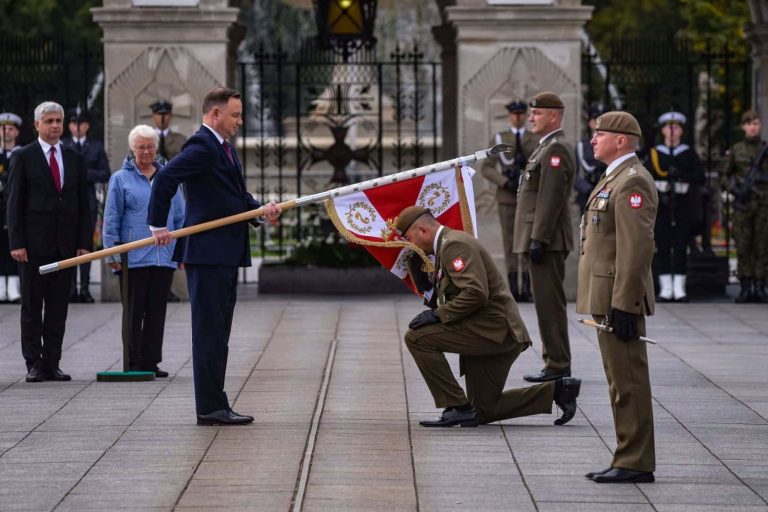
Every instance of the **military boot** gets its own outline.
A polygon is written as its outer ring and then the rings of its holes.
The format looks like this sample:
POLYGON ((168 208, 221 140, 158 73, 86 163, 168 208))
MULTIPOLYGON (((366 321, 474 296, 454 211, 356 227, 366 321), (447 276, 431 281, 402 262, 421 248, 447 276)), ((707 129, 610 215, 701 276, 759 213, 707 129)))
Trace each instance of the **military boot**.
POLYGON ((754 284, 753 301, 757 303, 768 303, 768 294, 766 293, 765 284, 766 284, 765 279, 758 279, 754 280, 754 284))
POLYGON ((734 300, 734 302, 739 304, 744 303, 748 303, 753 301, 752 290, 752 279, 747 277, 741 277, 740 280, 740 291, 738 296, 734 300))

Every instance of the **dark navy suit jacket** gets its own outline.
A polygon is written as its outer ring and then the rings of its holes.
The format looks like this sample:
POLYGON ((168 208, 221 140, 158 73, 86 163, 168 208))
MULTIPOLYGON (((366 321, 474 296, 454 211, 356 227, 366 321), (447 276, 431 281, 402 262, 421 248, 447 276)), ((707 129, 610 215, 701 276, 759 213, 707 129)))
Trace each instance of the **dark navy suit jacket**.
MULTIPOLYGON (((185 144, 181 152, 167 163, 154 178, 148 212, 148 225, 165 227, 172 197, 183 182, 186 199, 186 212, 184 226, 194 225, 251 210, 261 206, 246 190, 240 162, 233 148, 234 164, 230 162, 222 145, 208 128, 202 126, 185 144)), ((241 222, 189 236, 177 245, 173 260, 188 264, 242 267, 251 265, 248 222, 241 222)))

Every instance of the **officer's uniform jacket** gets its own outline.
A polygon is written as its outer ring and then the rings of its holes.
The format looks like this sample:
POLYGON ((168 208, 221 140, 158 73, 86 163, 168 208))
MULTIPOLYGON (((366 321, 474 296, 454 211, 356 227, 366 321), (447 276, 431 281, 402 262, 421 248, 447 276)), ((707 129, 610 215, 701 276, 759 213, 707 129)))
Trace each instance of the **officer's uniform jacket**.
POLYGON ((655 182, 656 187, 659 193, 669 193, 674 187, 674 192, 678 195, 688 194, 691 184, 700 185, 705 183, 706 177, 698 158, 693 150, 687 144, 681 144, 671 149, 663 144, 652 148, 647 160, 648 168, 655 182), (669 171, 671 167, 677 168, 678 176, 670 176, 669 171))
MULTIPOLYGON (((508 204, 516 204, 517 192, 506 189, 504 186, 508 178, 505 171, 513 166, 516 155, 516 148, 510 151, 501 153, 497 156, 495 155, 485 159, 481 171, 482 175, 491 182, 497 186, 495 198, 499 203, 508 204)), ((527 159, 536 150, 538 143, 538 137, 532 133, 526 128, 521 138, 521 145, 523 156, 527 159)), ((491 141, 488 147, 492 147, 499 144, 507 144, 515 148, 516 144, 515 136, 510 129, 497 133, 491 141)))
POLYGON ((574 185, 575 173, 574 149, 564 141, 564 134, 562 130, 557 130, 540 143, 529 159, 520 181, 515 221, 513 249, 515 253, 528 253, 531 240, 536 239, 546 244, 545 251, 573 251, 573 231, 570 212, 570 195, 574 185))
POLYGON ((603 176, 589 197, 581 223, 581 256, 579 262, 578 285, 576 312, 597 315, 607 315, 613 307, 634 314, 652 315, 654 311, 654 288, 651 270, 651 263, 654 251, 654 227, 658 203, 658 196, 652 176, 642 165, 637 157, 633 156, 619 165, 609 176, 603 176))
POLYGON ((490 253, 472 236, 462 231, 454 230, 444 227, 441 231, 437 242, 436 263, 436 292, 438 296, 436 313, 444 325, 463 330, 501 344, 510 335, 519 343, 530 345, 531 341, 516 304, 490 253))
POLYGON ((179 133, 169 130, 165 136, 164 145, 164 155, 167 160, 171 159, 179 153, 180 153, 187 139, 185 136, 179 133))

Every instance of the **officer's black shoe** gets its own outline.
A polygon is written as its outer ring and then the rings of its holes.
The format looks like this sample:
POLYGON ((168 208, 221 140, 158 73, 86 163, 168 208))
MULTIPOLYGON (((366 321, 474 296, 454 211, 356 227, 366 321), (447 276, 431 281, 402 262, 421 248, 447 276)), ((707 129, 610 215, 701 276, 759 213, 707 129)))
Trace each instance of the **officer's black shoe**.
POLYGON ((563 410, 563 415, 554 422, 555 425, 563 425, 569 422, 575 415, 577 408, 576 398, 578 397, 580 391, 581 379, 570 377, 566 377, 555 382, 554 402, 563 410))
POLYGON ((740 278, 740 291, 738 296, 734 300, 735 303, 748 303, 753 301, 752 292, 752 278, 740 278))
POLYGON ((42 382, 46 380, 46 373, 40 365, 33 365, 26 376, 26 382, 42 382))
POLYGON ((202 415, 197 415, 197 424, 200 425, 210 426, 217 425, 239 425, 251 423, 255 419, 251 416, 238 414, 231 410, 219 410, 208 414, 202 415))
POLYGON ((612 468, 610 471, 593 477, 592 480, 597 483, 651 483, 655 481, 655 478, 653 472, 648 472, 638 471, 621 468, 612 468))
POLYGON ((525 381, 539 383, 544 382, 555 381, 562 378, 572 376, 570 371, 559 373, 551 372, 545 368, 541 370, 538 374, 528 374, 523 377, 525 381))
POLYGON ((71 381, 71 376, 62 372, 60 368, 57 367, 51 371, 47 376, 46 380, 55 381, 71 381))
POLYGON ((754 281, 754 285, 753 298, 754 302, 759 303, 768 303, 768 293, 766 293, 766 284, 765 279, 759 279, 754 281))
POLYGON ((69 303, 79 303, 80 301, 80 296, 77 292, 77 290, 73 288, 70 294, 69 299, 69 303))
POLYGON ((79 302, 84 303, 94 303, 95 301, 91 294, 90 294, 89 290, 85 289, 83 289, 80 293, 79 298, 79 302))
POLYGON ((166 378, 170 375, 169 374, 168 372, 161 369, 157 366, 154 366, 154 367, 148 370, 149 371, 154 372, 156 377, 159 378, 166 378))
POLYGON ((476 411, 472 407, 464 411, 451 407, 444 410, 440 417, 433 420, 424 420, 419 422, 420 425, 424 427, 477 427, 478 424, 476 411))
POLYGON ((585 478, 592 480, 595 476, 605 474, 612 470, 614 468, 611 466, 608 467, 602 470, 598 471, 589 472, 585 474, 585 478))

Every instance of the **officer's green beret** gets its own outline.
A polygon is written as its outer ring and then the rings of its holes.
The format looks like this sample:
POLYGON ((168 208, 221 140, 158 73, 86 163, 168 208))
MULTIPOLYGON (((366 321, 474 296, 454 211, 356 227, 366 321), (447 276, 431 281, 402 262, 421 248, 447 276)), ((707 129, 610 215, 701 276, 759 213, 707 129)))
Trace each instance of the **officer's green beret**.
POLYGON ((596 120, 595 130, 599 131, 633 135, 640 137, 642 134, 639 123, 633 115, 627 112, 619 111, 612 111, 600 115, 596 120))
POLYGON ((536 108, 564 109, 564 103, 554 92, 542 92, 533 97, 533 98, 529 103, 530 107, 536 108))
POLYGON ((752 110, 747 110, 742 114, 741 119, 741 124, 743 124, 751 122, 754 120, 759 118, 759 116, 756 111, 752 110))
POLYGON ((409 206, 404 208, 397 217, 395 223, 395 229, 400 232, 403 237, 408 230, 418 218, 426 214, 431 213, 429 209, 419 206, 409 206))

